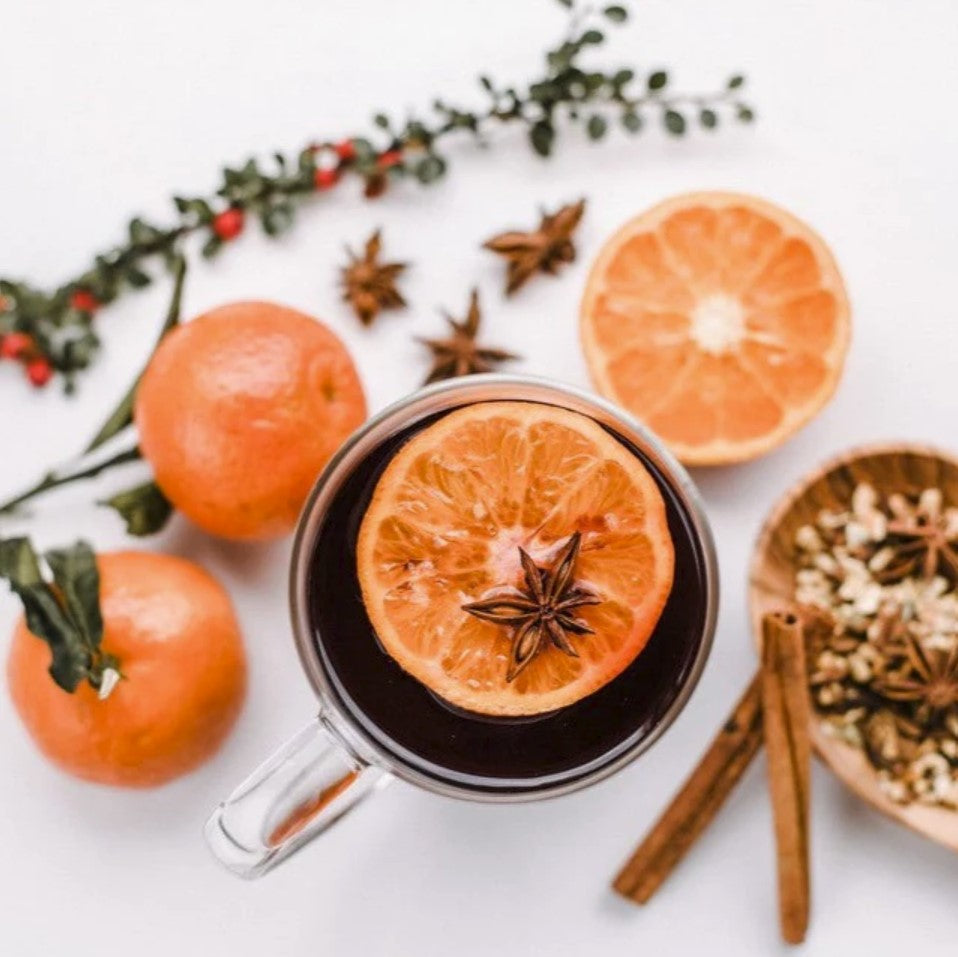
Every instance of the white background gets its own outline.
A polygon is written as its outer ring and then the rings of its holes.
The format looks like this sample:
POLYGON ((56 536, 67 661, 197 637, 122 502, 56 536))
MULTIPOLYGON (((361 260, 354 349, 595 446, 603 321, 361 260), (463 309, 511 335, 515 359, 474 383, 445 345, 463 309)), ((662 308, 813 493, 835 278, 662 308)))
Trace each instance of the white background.
MULTIPOLYGON (((716 645, 699 690, 673 729, 651 753, 612 780, 573 797, 529 807, 484 807, 443 800, 397 784, 265 881, 246 885, 217 868, 202 845, 199 828, 209 808, 275 745, 310 718, 314 705, 291 648, 284 597, 288 542, 250 548, 211 540, 179 521, 148 546, 190 556, 222 576, 240 609, 251 660, 251 692, 238 728, 218 757, 193 776, 153 793, 122 793, 75 782, 43 764, 0 694, 0 954, 41 954, 502 955, 774 953, 778 948, 771 828, 761 759, 673 879, 644 911, 613 898, 608 881, 696 759, 754 668, 744 598, 747 557, 764 513, 793 480, 831 453, 867 440, 899 437, 957 446, 955 258, 958 247, 958 129, 953 102, 958 76, 958 5, 946 0, 647 1, 604 57, 651 67, 668 64, 681 87, 707 88, 744 69, 760 122, 678 142, 653 132, 592 147, 578 132, 563 137, 554 160, 543 164, 510 134, 484 154, 465 144, 453 149, 449 179, 426 192, 410 185, 371 205, 358 200, 352 185, 304 210, 289 238, 268 242, 254 229, 215 264, 194 269, 186 293, 187 315, 238 297, 278 299, 322 317, 350 344, 374 410, 414 388, 428 365, 412 336, 440 331, 439 306, 460 311, 474 282, 484 291, 487 339, 526 355, 517 368, 584 385, 588 379, 576 339, 577 302, 589 262, 613 227, 650 204, 677 191, 708 188, 753 190, 796 211, 829 239, 846 276, 854 306, 855 338, 843 384, 828 410, 785 448, 747 467, 697 473, 719 543, 724 599, 716 645), (532 224, 538 205, 553 206, 583 194, 590 199, 577 263, 558 280, 538 279, 508 304, 501 299, 501 266, 477 243, 505 226, 532 224), (387 253, 414 263, 403 286, 413 307, 364 331, 338 300, 334 274, 345 242, 356 244, 383 224, 387 253)), ((404 0, 122 3, 3 0, 0 100, 0 273, 52 284, 83 269, 95 247, 110 244, 133 211, 161 219, 169 193, 207 191, 219 163, 364 129, 375 108, 403 111, 442 95, 472 98, 475 72, 529 78, 544 44, 564 29, 563 11, 545 0, 404 0)), ((814 906, 808 954, 947 952, 958 928, 954 891, 958 867, 952 854, 877 817, 816 767, 813 810, 814 906)), ((0 368, 0 492, 12 491, 73 453, 126 385, 150 347, 167 295, 165 284, 106 310, 98 319, 105 352, 72 401, 53 388, 35 395, 12 365, 0 368)), ((3 522, 2 533, 28 527, 42 546, 87 536, 101 549, 128 545, 117 520, 88 503, 130 475, 50 496, 28 525, 3 522)), ((0 633, 10 630, 18 607, 0 595, 0 633)))

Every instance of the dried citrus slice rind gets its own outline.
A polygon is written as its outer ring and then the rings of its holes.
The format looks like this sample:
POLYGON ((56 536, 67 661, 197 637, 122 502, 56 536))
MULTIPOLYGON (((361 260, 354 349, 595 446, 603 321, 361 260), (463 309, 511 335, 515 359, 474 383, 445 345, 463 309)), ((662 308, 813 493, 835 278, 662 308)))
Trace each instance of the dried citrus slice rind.
POLYGON ((366 611, 385 650, 408 672, 442 698, 463 709, 494 715, 528 715, 562 708, 599 689, 623 671, 647 645, 673 586, 674 554, 662 495, 643 463, 597 423, 583 415, 549 405, 524 402, 490 402, 458 409, 421 431, 396 453, 378 482, 360 528, 357 551, 358 572, 366 611), (602 600, 575 613, 594 633, 575 637, 576 658, 548 646, 511 681, 507 680, 512 629, 468 615, 461 606, 500 594, 503 588, 522 585, 521 546, 540 567, 549 564, 574 531, 582 533, 574 579, 602 600))
POLYGON ((688 464, 701 465, 743 461, 765 453, 789 438, 825 405, 839 382, 850 336, 850 310, 841 274, 826 244, 811 228, 786 211, 760 199, 735 193, 713 192, 676 196, 628 222, 607 242, 592 268, 582 303, 580 332, 587 361, 598 390, 641 418, 688 464))

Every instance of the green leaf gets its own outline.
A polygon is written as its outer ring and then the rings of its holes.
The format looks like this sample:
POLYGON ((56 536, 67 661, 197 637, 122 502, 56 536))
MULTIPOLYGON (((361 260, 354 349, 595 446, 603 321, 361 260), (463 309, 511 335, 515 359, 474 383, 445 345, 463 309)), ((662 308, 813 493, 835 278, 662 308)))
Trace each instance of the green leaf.
POLYGON ((561 5, 569 9, 573 7, 574 0, 557 0, 561 5))
POLYGON ((613 23, 624 23, 628 18, 628 13, 626 9, 619 5, 612 5, 606 7, 603 11, 604 15, 613 23))
POLYGON ((620 69, 612 76, 612 85, 617 88, 620 88, 630 82, 634 77, 634 71, 630 69, 620 69))
POLYGON ((160 230, 144 221, 140 218, 136 217, 129 223, 129 235, 131 244, 136 245, 147 245, 157 240, 162 234, 160 230))
POLYGON ((67 611, 83 638, 89 650, 100 647, 103 633, 103 623, 99 602, 99 592, 100 580, 94 553, 87 543, 78 540, 72 547, 47 551, 44 556, 53 574, 55 583, 61 595, 67 611))
POLYGON ((536 153, 543 157, 548 157, 551 153, 555 138, 555 132, 551 123, 544 120, 540 120, 533 125, 529 132, 529 136, 531 144, 536 153))
POLYGON ((606 82, 606 78, 604 74, 600 72, 591 72, 585 75, 584 80, 586 88, 590 93, 594 92, 603 87, 606 82))
POLYGON ((214 214, 212 208, 206 200, 199 198, 193 199, 189 199, 181 197, 174 197, 174 203, 178 211, 184 215, 191 214, 196 222, 202 224, 210 222, 213 218, 214 214))
POLYGON ((607 122, 601 115, 595 114, 589 118, 587 126, 588 136, 594 140, 599 140, 604 136, 607 130, 607 122))
POLYGON ((446 166, 445 162, 438 156, 434 154, 428 154, 415 168, 415 174, 418 180, 424 184, 429 184, 440 178, 445 172, 446 166))
POLYGON ((650 91, 658 91, 666 87, 668 83, 668 75, 666 71, 655 71, 649 75, 647 82, 647 86, 650 91))
POLYGON ((707 108, 703 108, 699 114, 699 120, 702 127, 709 130, 715 129, 718 124, 718 115, 714 110, 707 108))
POLYGON ((636 133, 642 128, 643 122, 641 117, 635 110, 626 110, 622 115, 621 120, 623 127, 630 133, 636 133))
POLYGON ((73 692, 79 683, 90 675, 91 654, 81 635, 52 590, 42 577, 36 555, 28 539, 24 538, 0 540, 0 577, 5 579, 23 604, 27 626, 33 635, 49 644, 52 659, 49 671, 55 682, 66 691, 73 692))
POLYGON ((311 178, 316 168, 315 152, 311 148, 307 148, 300 151, 297 163, 299 172, 311 178))
POLYGON ((663 116, 665 128, 673 135, 680 136, 684 134, 686 130, 686 120, 682 114, 674 110, 669 109, 665 112, 663 116))
POLYGON ((100 341, 94 332, 88 328, 82 335, 63 343, 63 358, 68 368, 73 369, 85 368, 89 365, 97 350, 100 341))
POLYGON ((127 533, 137 537, 147 536, 159 532, 166 524, 173 512, 173 506, 154 482, 149 482, 117 494, 108 499, 98 502, 98 504, 114 509, 125 522, 127 533))
POLYGON ((149 285, 152 281, 150 275, 137 267, 132 265, 127 267, 124 273, 125 280, 134 288, 142 288, 149 285))
MULTIPOLYGON (((94 437, 84 450, 84 455, 94 450, 132 423, 133 419, 133 408, 137 389, 143 374, 144 369, 136 378, 116 407, 109 415, 94 437)), ((186 261, 182 256, 178 256, 173 268, 174 282, 173 291, 164 322, 162 326, 153 351, 170 331, 179 323, 183 290, 186 272, 186 261)))
POLYGON ((597 45, 603 43, 605 38, 602 32, 594 29, 584 31, 580 39, 581 44, 588 44, 597 45))
POLYGON ((373 118, 375 125, 383 129, 389 129, 390 123, 389 119, 384 113, 376 113, 373 118))
POLYGON ((749 123, 755 119, 755 114, 753 110, 747 106, 743 105, 739 105, 736 112, 737 119, 742 122, 749 123))
POLYGON ((280 202, 265 210, 262 214, 261 219, 265 232, 271 236, 277 236, 289 229, 293 221, 293 209, 291 204, 287 202, 280 202))
POLYGON ((201 248, 201 254, 204 258, 209 259, 213 258, 219 251, 224 243, 217 235, 211 235, 201 248))
POLYGON ((575 56, 578 52, 578 47, 569 42, 565 42, 556 49, 549 52, 546 57, 548 66, 557 74, 567 69, 575 56))
POLYGON ((375 161, 377 155, 377 151, 371 142, 364 138, 356 137, 351 139, 351 142, 356 154, 356 161, 359 165, 365 162, 375 161))
POLYGON ((730 90, 741 88, 745 82, 745 77, 742 75, 734 75, 727 81, 727 88, 730 90))

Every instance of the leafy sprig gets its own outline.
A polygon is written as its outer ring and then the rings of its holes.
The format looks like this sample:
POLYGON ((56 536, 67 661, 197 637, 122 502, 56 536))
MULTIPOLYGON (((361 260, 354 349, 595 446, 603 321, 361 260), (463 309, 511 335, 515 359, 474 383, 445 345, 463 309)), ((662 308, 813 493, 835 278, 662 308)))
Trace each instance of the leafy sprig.
POLYGON ((67 390, 74 388, 76 375, 94 360, 100 341, 92 322, 96 311, 129 290, 147 286, 154 280, 153 265, 157 260, 173 270, 187 235, 200 234, 202 254, 211 258, 242 233, 250 216, 258 219, 267 235, 278 236, 292 225, 297 206, 308 197, 333 188, 350 175, 361 180, 367 199, 381 195, 395 179, 411 178, 425 185, 440 179, 447 172, 449 157, 439 149, 447 140, 464 134, 484 141, 495 126, 521 125, 533 150, 544 158, 553 153, 563 122, 582 122, 589 137, 601 141, 609 132, 612 120, 631 135, 657 120, 669 135, 683 136, 693 124, 713 131, 725 117, 745 123, 753 120, 753 111, 741 98, 743 77, 735 74, 714 94, 684 95, 673 93, 667 71, 641 72, 633 68, 598 69, 582 64, 583 57, 606 41, 605 28, 626 22, 628 15, 624 5, 578 8, 572 0, 557 0, 572 13, 566 37, 546 53, 540 77, 524 85, 503 85, 484 75, 479 80, 486 103, 480 107, 455 105, 438 98, 424 116, 410 116, 400 122, 381 112, 373 118, 373 134, 309 144, 290 157, 277 152, 269 164, 252 158, 239 167, 226 167, 213 196, 174 197, 175 222, 160 226, 137 216, 129 222, 124 241, 95 256, 89 268, 52 290, 39 289, 27 282, 0 278, 0 355, 21 362, 35 385, 45 384, 54 369, 62 375, 67 390))
MULTIPOLYGON (((102 451, 113 439, 122 437, 132 424, 136 392, 143 375, 142 370, 75 461, 61 468, 48 471, 37 483, 0 504, 0 516, 16 513, 28 502, 56 488, 93 477, 121 465, 143 459, 137 442, 104 457, 102 451)), ((161 529, 172 514, 172 506, 155 483, 151 481, 119 493, 97 503, 114 509, 126 523, 128 533, 137 536, 153 534, 161 529)), ((174 280, 172 297, 154 349, 180 323, 182 296, 187 268, 185 259, 177 255, 171 264, 174 280)))
POLYGON ((80 541, 69 547, 47 551, 43 556, 52 576, 52 582, 44 577, 39 558, 28 538, 0 539, 0 578, 5 579, 23 604, 27 626, 34 635, 48 644, 51 652, 49 671, 55 682, 65 691, 72 692, 85 680, 105 698, 121 674, 118 659, 102 650, 103 624, 99 601, 99 574, 94 553, 87 543, 80 541))

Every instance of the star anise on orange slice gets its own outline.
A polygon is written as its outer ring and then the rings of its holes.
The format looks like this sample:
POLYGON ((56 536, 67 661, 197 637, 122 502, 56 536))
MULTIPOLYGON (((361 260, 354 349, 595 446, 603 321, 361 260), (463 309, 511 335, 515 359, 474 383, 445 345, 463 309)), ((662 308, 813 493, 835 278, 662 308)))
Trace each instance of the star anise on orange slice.
POLYGON ((543 213, 538 229, 529 232, 506 231, 486 241, 484 247, 504 257, 508 263, 506 294, 511 294, 524 285, 537 271, 555 275, 561 265, 573 261, 575 257, 575 248, 571 238, 580 221, 585 209, 585 199, 564 206, 552 214, 543 213))
POLYGON ((570 639, 571 635, 581 636, 593 633, 593 628, 573 614, 576 608, 602 602, 598 596, 576 584, 572 577, 581 542, 581 535, 577 530, 563 546, 550 568, 540 568, 523 548, 518 548, 525 581, 525 590, 510 590, 497 596, 463 605, 463 610, 480 619, 514 628, 511 653, 506 680, 512 682, 538 652, 550 644, 569 656, 578 657, 578 653, 570 639))
POLYGON ((382 246, 381 233, 378 229, 366 242, 363 255, 359 256, 347 247, 349 262, 341 271, 341 283, 344 301, 349 302, 357 316, 364 326, 370 326, 382 309, 402 308, 407 304, 396 286, 398 278, 407 267, 405 262, 379 262, 382 246))
POLYGON ((602 688, 628 668, 650 641, 671 593, 674 577, 674 553, 664 502, 655 480, 637 457, 593 419, 567 409, 530 401, 491 401, 463 406, 430 423, 397 450, 378 480, 357 538, 356 565, 364 606, 383 649, 406 672, 444 700, 466 711, 499 716, 542 714, 569 706, 602 688), (462 606, 495 599, 491 613, 520 613, 529 620, 510 625, 479 617, 462 606), (523 668, 512 677, 511 637, 529 624, 516 655, 523 668))
POLYGON ((423 384, 455 377, 491 371, 497 363, 520 358, 519 356, 499 348, 481 346, 476 341, 481 319, 478 291, 474 289, 471 294, 469 307, 465 320, 456 320, 446 313, 445 318, 452 333, 444 338, 419 338, 421 342, 433 352, 433 366, 423 384))

